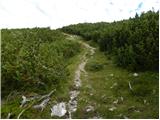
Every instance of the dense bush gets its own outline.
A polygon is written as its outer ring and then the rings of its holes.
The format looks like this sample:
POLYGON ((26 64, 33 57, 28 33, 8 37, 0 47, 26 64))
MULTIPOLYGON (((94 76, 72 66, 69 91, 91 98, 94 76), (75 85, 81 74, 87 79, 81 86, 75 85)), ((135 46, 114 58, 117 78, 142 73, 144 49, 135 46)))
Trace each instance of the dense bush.
POLYGON ((115 61, 115 63, 119 66, 130 69, 131 70, 158 70, 159 65, 159 16, 159 12, 149 11, 147 13, 143 13, 139 16, 136 14, 135 18, 131 18, 127 20, 118 21, 118 22, 107 23, 103 22, 97 23, 86 23, 74 25, 67 26, 62 28, 63 31, 66 32, 74 34, 80 35, 86 39, 87 40, 93 40, 99 44, 100 48, 100 50, 108 53, 114 55, 115 61))
POLYGON ((60 32, 55 30, 51 30, 48 28, 35 28, 33 29, 17 29, 11 30, 3 29, 2 32, 2 55, 1 60, 2 64, 1 69, 2 67, 2 96, 5 96, 10 92, 14 90, 20 91, 24 91, 41 92, 49 90, 52 86, 52 89, 57 87, 63 82, 67 79, 68 72, 67 67, 67 61, 73 56, 80 50, 80 46, 77 42, 69 41, 64 38, 67 37, 60 32))

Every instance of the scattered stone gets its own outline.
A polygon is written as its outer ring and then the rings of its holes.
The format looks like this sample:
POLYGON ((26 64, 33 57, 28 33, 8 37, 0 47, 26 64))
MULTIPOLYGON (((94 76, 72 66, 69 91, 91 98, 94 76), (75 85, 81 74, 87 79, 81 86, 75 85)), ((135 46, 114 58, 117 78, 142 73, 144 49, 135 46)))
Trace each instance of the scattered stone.
POLYGON ((147 102, 147 100, 146 100, 143 101, 145 105, 147 102))
POLYGON ((107 97, 105 94, 101 96, 101 99, 105 100, 113 98, 113 96, 107 97))
POLYGON ((125 119, 129 119, 127 116, 123 115, 124 120, 125 119))
POLYGON ((144 104, 149 105, 149 101, 148 103, 147 100, 143 99, 145 100, 143 100, 144 104))
POLYGON ((80 92, 75 90, 74 91, 70 91, 70 99, 72 100, 76 98, 79 94, 80 92))
POLYGON ((130 111, 134 111, 136 109, 135 106, 132 106, 127 109, 130 111))
POLYGON ((22 99, 20 107, 23 107, 26 102, 27 102, 27 98, 24 96, 22 96, 23 101, 22 99))
POLYGON ((42 65, 43 68, 47 70, 48 68, 44 65, 42 65))
POLYGON ((77 78, 74 82, 76 88, 79 88, 81 85, 81 81, 78 79, 77 78))
POLYGON ((71 112, 75 112, 77 109, 77 101, 75 100, 70 100, 68 104, 69 110, 71 112))
POLYGON ((117 100, 113 101, 113 104, 118 104, 118 100, 119 102, 118 98, 117 100))
POLYGON ((115 74, 110 74, 111 77, 115 76, 113 75, 115 74))
POLYGON ((128 111, 133 111, 139 113, 141 111, 139 110, 134 106, 130 106, 132 107, 128 108, 128 111))
POLYGON ((138 76, 138 73, 134 73, 133 76, 136 77, 138 76))
POLYGON ((87 106, 86 108, 86 112, 94 111, 94 107, 92 106, 87 106))
POLYGON ((115 83, 110 87, 111 89, 117 86, 119 84, 115 83))
POLYGON ((107 110, 112 111, 113 111, 117 109, 114 105, 113 107, 112 107, 107 110))
POLYGON ((140 111, 139 110, 135 110, 135 112, 140 113, 140 111))
POLYGON ((123 103, 124 98, 121 96, 120 98, 123 103))
POLYGON ((66 108, 66 104, 63 102, 62 102, 58 104, 53 106, 51 109, 51 117, 56 116, 61 117, 65 115, 67 111, 66 108))
POLYGON ((22 107, 29 101, 31 101, 24 96, 22 96, 23 101, 22 99, 20 107, 22 107))
POLYGON ((91 96, 93 96, 93 93, 88 94, 91 96))

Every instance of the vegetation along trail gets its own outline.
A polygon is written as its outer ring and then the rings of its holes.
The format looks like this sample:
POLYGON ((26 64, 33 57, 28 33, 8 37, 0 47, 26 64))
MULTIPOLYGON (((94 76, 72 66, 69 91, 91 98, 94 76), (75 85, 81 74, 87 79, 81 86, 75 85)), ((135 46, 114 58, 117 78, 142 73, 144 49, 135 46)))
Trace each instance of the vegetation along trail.
MULTIPOLYGON (((65 35, 66 35, 68 40, 79 42, 80 45, 82 45, 84 51, 83 52, 80 56, 80 58, 75 62, 78 62, 78 64, 75 69, 75 71, 72 71, 71 74, 73 74, 73 80, 69 80, 71 81, 71 90, 70 90, 68 95, 69 98, 68 103, 66 100, 62 101, 59 101, 59 103, 55 104, 51 107, 51 117, 55 117, 68 118, 72 119, 73 114, 77 111, 78 103, 78 95, 79 95, 81 91, 81 87, 83 86, 81 79, 83 75, 84 76, 87 77, 87 73, 88 74, 85 69, 85 67, 89 59, 93 57, 96 48, 92 47, 87 43, 82 40, 79 40, 80 37, 74 35, 64 34, 65 35)), ((45 106, 47 105, 44 102, 45 106)), ((46 99, 48 100, 47 102, 50 100, 46 99)))

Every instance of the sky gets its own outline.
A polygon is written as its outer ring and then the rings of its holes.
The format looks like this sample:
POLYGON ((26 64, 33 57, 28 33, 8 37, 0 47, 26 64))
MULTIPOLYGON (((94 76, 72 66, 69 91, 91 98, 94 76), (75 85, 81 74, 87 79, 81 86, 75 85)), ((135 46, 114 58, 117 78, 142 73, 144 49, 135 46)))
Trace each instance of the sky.
POLYGON ((119 21, 117 20, 127 19, 130 17, 134 17, 136 13, 140 14, 149 10, 153 10, 153 7, 155 11, 159 10, 159 0, 0 0, 0 28, 19 28, 46 27, 50 27, 53 29, 59 28, 67 25, 88 22, 102 22, 100 21, 108 22, 119 21))

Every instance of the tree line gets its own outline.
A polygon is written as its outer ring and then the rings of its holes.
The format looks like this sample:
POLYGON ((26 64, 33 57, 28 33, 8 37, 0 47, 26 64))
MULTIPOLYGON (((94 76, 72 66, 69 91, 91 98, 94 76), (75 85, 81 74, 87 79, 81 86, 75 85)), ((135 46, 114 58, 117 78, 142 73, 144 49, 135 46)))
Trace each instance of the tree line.
POLYGON ((115 22, 109 23, 105 22, 93 23, 82 23, 74 25, 67 26, 62 28, 61 30, 68 33, 73 34, 79 35, 86 39, 87 40, 92 40, 97 43, 98 43, 100 50, 112 56, 113 56, 114 62, 119 66, 135 71, 144 71, 149 70, 154 71, 158 71, 159 65, 159 11, 155 12, 156 11, 149 11, 145 13, 141 13, 140 15, 136 14, 134 18, 130 18, 127 20, 123 20, 115 22))

